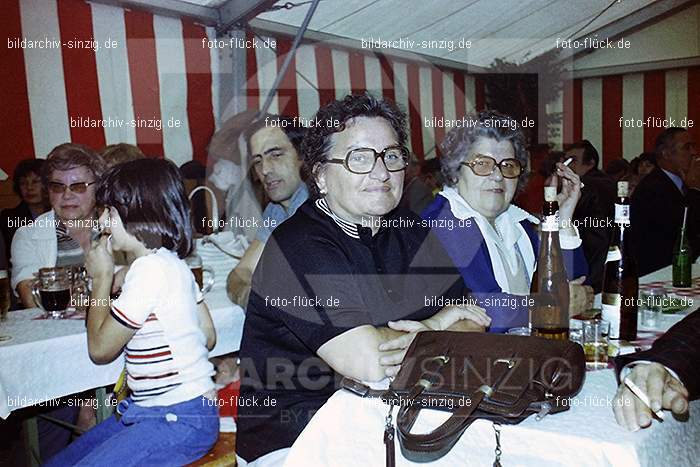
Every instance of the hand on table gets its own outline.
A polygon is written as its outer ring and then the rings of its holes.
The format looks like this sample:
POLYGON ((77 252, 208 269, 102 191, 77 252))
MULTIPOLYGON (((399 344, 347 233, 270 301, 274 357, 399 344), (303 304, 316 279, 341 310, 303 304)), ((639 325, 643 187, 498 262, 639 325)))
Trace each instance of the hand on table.
POLYGON ((468 320, 473 322, 480 326, 487 327, 492 320, 485 312, 483 308, 473 305, 466 306, 447 306, 431 317, 423 321, 401 320, 388 322, 388 327, 396 331, 401 331, 406 333, 396 338, 380 344, 379 350, 383 352, 395 351, 380 358, 380 364, 387 367, 385 371, 387 376, 396 376, 407 350, 418 332, 435 330, 436 331, 445 330, 459 321, 468 320))
POLYGON ((455 323, 462 320, 469 320, 481 326, 485 327, 489 326, 491 319, 486 313, 484 309, 475 305, 449 305, 444 307, 438 312, 429 318, 420 322, 430 329, 438 331, 442 330, 446 330, 455 323))
MULTIPOLYGON (((685 414, 688 410, 688 392, 684 385, 670 374, 663 366, 657 363, 637 364, 626 377, 631 379, 648 397, 653 410, 665 409, 670 410, 675 414, 680 415, 685 414)), ((618 388, 613 406, 614 415, 618 424, 632 432, 650 426, 652 418, 652 414, 645 404, 641 402, 623 382, 618 388)))
POLYGON ((569 282, 569 293, 570 297, 569 302, 569 316, 572 317, 588 310, 593 306, 594 296, 594 292, 592 287, 584 285, 583 284, 586 278, 584 275, 569 282))
POLYGON ((380 352, 387 352, 387 355, 380 357, 379 364, 386 367, 385 372, 386 376, 391 377, 395 376, 398 372, 401 364, 408 348, 417 334, 420 332, 433 330, 419 321, 403 320, 391 321, 387 323, 388 327, 396 331, 401 331, 405 333, 397 338, 387 341, 379 345, 380 352), (388 351, 396 351, 390 353, 388 351))

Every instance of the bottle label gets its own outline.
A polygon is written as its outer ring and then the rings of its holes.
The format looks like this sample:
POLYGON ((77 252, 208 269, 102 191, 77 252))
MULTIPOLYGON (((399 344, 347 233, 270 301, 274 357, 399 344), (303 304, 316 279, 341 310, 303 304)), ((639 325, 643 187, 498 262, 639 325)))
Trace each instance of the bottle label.
POLYGON ((620 249, 616 246, 615 247, 609 248, 605 262, 605 263, 622 260, 621 259, 622 257, 620 249))
POLYGON ((544 232, 555 232, 559 230, 559 224, 558 211, 557 214, 549 216, 545 216, 540 229, 544 232))
POLYGON ((630 223, 630 216, 629 205, 622 204, 615 204, 615 223, 629 225, 630 223))
MULTIPOLYGON (((603 303, 601 307, 602 308, 601 313, 602 319, 608 321, 610 324, 609 338, 614 339, 619 339, 620 331, 620 304, 611 304, 603 303)), ((612 294, 605 294, 608 295, 614 295, 612 294)), ((619 294, 617 294, 619 300, 619 294)))

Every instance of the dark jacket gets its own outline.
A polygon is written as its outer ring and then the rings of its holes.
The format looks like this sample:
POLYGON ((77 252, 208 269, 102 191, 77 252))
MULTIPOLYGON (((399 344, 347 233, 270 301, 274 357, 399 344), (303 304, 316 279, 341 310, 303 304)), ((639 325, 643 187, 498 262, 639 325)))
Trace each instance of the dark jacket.
POLYGON ((616 185, 613 179, 596 168, 592 168, 581 179, 585 186, 582 190, 581 197, 574 212, 573 220, 577 226, 583 245, 583 250, 590 269, 589 281, 596 293, 602 289, 603 271, 613 227, 614 211, 614 205, 617 194, 616 185))
POLYGON ((700 191, 690 190, 684 195, 660 168, 656 168, 637 185, 631 200, 630 213, 632 245, 633 255, 636 259, 639 277, 672 264, 673 249, 681 228, 685 203, 690 207, 689 216, 690 241, 694 259, 700 251, 700 191))
POLYGON ((675 371, 689 392, 689 400, 700 398, 700 371, 698 371, 698 363, 700 359, 700 311, 695 310, 670 329, 661 337, 655 341, 651 349, 641 352, 620 356, 615 359, 616 368, 618 373, 626 365, 635 361, 644 360, 659 363, 675 371))

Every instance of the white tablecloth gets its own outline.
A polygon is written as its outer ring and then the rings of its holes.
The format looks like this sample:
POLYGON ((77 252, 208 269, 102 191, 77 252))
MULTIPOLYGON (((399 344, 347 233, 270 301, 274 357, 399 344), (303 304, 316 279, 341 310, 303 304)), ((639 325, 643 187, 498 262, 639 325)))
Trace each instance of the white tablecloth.
MULTIPOLYGON (((697 466, 700 458, 700 401, 693 401, 690 409, 694 416, 689 422, 677 422, 668 412, 663 423, 654 422, 653 428, 631 433, 616 424, 611 406, 616 384, 613 369, 587 373, 585 385, 577 397, 573 399, 570 411, 548 416, 538 423, 533 416, 514 426, 502 425, 501 430, 502 466, 575 466, 579 467, 624 466, 697 466)), ((377 399, 364 399, 342 390, 335 393, 315 415, 292 447, 284 467, 329 466, 382 466, 384 462, 383 432, 387 406, 377 399)), ((471 425, 450 452, 430 466, 491 466, 494 460, 495 439, 492 423, 479 419, 471 425)), ((448 414, 434 410, 423 410, 413 428, 412 433, 427 433, 448 418, 448 414)), ((402 457, 397 439, 396 444, 397 466, 426 465, 410 462, 402 457)))
MULTIPOLYGON (((617 386, 613 370, 587 372, 585 384, 567 412, 548 416, 538 423, 533 416, 516 426, 501 426, 502 464, 508 466, 646 466, 666 465, 673 466, 700 466, 700 400, 692 402, 690 411, 693 415, 688 422, 675 421, 669 412, 664 423, 655 422, 653 428, 631 433, 616 425, 611 404, 617 386)), ((315 415, 292 447, 284 467, 309 466, 383 466, 384 462, 383 432, 387 406, 377 399, 364 399, 342 390, 336 392, 315 415)), ((430 466, 491 466, 494 460, 495 439, 492 424, 482 419, 473 423, 450 452, 430 466)), ((448 414, 434 410, 423 410, 413 429, 412 433, 427 433, 447 419, 448 414)), ((671 279, 671 271, 669 267, 640 278, 640 284, 671 279)), ((661 315, 657 322, 657 329, 666 330, 683 317, 674 315, 661 315)), ((422 465, 404 460, 397 439, 396 444, 397 466, 422 465)), ((694 264, 693 277, 700 276, 700 264, 694 264)))
MULTIPOLYGON (((6 418, 12 411, 90 389, 113 384, 119 376, 124 364, 121 356, 108 365, 96 365, 89 359, 84 320, 33 320, 42 313, 37 309, 10 312, 7 321, 0 323, 0 335, 11 335, 12 340, 0 342, 0 418, 6 418)), ((205 297, 217 332, 217 343, 210 356, 225 354, 239 350, 242 333, 244 313, 241 307, 230 302, 223 290, 208 293, 205 297)))

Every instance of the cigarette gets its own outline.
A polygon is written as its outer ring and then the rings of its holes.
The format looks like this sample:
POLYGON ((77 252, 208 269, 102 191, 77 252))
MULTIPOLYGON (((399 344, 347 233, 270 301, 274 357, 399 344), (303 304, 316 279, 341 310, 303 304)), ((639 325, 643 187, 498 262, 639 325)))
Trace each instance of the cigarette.
MULTIPOLYGON (((574 160, 573 157, 570 157, 565 161, 562 163, 566 166, 567 166, 574 160)), ((580 189, 583 189, 585 185, 584 184, 583 182, 580 182, 580 189)))
POLYGON ((655 411, 651 408, 649 399, 647 395, 629 378, 625 378, 624 383, 636 397, 637 397, 657 416, 660 421, 664 421, 664 416, 661 410, 655 411))

